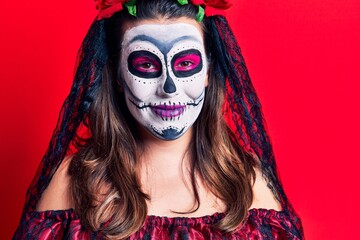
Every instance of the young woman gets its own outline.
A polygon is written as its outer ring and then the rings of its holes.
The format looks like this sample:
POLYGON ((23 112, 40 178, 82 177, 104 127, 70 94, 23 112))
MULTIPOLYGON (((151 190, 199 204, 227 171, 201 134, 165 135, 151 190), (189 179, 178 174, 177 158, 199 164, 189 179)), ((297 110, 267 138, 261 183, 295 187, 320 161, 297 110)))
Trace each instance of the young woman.
POLYGON ((115 1, 96 1, 100 12, 83 43, 79 56, 79 61, 72 90, 63 107, 58 124, 47 153, 29 190, 21 222, 14 236, 15 239, 125 239, 301 239, 303 235, 300 221, 289 203, 277 178, 275 164, 270 143, 265 131, 259 103, 249 78, 238 46, 225 18, 218 14, 218 10, 229 8, 230 3, 221 0, 203 1, 159 0, 115 1), (82 129, 89 131, 86 136, 79 136, 82 129))

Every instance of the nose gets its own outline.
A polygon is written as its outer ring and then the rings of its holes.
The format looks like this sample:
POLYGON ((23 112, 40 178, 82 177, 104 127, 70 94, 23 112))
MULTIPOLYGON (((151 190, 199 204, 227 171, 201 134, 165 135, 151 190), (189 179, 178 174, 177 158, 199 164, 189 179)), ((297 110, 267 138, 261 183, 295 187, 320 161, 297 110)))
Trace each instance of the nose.
POLYGON ((158 86, 157 91, 157 95, 164 98, 170 98, 178 94, 178 90, 176 85, 174 81, 168 73, 165 80, 165 82, 161 81, 163 82, 159 85, 158 86))
POLYGON ((164 92, 168 94, 172 94, 176 92, 176 90, 177 90, 174 82, 170 76, 168 75, 164 84, 163 88, 164 92))
POLYGON ((163 98, 170 98, 175 96, 179 94, 179 91, 177 83, 173 80, 172 76, 169 72, 169 71, 168 67, 167 67, 160 81, 161 83, 158 85, 157 90, 157 95, 163 98))

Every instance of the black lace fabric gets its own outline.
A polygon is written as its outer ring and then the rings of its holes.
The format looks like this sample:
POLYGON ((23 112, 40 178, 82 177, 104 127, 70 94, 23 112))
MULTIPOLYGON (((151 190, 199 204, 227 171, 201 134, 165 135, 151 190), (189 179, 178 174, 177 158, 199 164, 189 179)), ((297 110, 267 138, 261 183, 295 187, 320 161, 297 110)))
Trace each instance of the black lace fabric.
POLYGON ((93 99, 94 92, 101 83, 102 77, 102 70, 108 58, 108 50, 106 45, 105 36, 104 20, 94 21, 89 30, 78 53, 74 80, 69 94, 65 100, 61 109, 56 127, 54 131, 47 150, 39 166, 36 174, 28 190, 24 210, 26 212, 34 210, 40 198, 42 193, 48 185, 53 175, 68 152, 70 144, 74 139, 79 128, 80 124, 84 123, 86 114, 93 99))
POLYGON ((253 86, 242 55, 241 50, 231 29, 226 19, 221 16, 217 16, 210 19, 209 28, 212 32, 211 34, 214 42, 212 45, 215 55, 220 63, 218 65, 225 74, 226 100, 227 102, 224 107, 224 111, 229 125, 236 135, 239 141, 247 151, 254 153, 260 158, 262 173, 267 182, 269 187, 280 202, 284 211, 291 215, 295 225, 300 227, 300 231, 303 237, 303 232, 300 218, 297 216, 284 191, 281 183, 277 175, 277 169, 271 143, 267 133, 259 99, 253 86))

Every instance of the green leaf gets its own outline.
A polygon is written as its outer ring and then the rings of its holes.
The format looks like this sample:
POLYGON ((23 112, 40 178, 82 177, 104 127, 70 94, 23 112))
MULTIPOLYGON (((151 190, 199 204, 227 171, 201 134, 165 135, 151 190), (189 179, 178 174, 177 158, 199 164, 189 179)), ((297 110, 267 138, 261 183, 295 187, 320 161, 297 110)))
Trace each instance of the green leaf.
POLYGON ((136 4, 136 0, 130 0, 123 5, 127 6, 135 6, 136 4))
POLYGON ((197 21, 200 22, 203 20, 205 13, 205 12, 204 8, 199 5, 198 8, 199 6, 199 11, 197 15, 197 21))
POLYGON ((131 0, 129 1, 124 4, 126 7, 130 15, 136 16, 136 0, 131 0))
POLYGON ((177 0, 181 6, 182 5, 188 4, 188 0, 177 0))
POLYGON ((130 15, 136 16, 136 5, 132 6, 126 6, 130 15))

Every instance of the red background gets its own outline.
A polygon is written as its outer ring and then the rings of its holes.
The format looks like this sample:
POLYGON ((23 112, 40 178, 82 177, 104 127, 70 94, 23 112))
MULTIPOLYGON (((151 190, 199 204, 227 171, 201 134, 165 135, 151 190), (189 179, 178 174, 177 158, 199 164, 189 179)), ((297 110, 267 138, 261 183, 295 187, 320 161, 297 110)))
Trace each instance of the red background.
MULTIPOLYGON (((241 47, 254 84, 262 102, 285 190, 302 219, 307 239, 354 239, 353 234, 357 229, 359 211, 358 180, 359 157, 358 148, 360 130, 359 126, 360 54, 360 0, 318 0, 262 1, 240 0, 235 2, 228 15, 241 47)), ((0 43, 0 108, 0 147, 1 155, 0 190, 1 198, 0 239, 10 239, 19 221, 26 190, 44 153, 56 122, 59 109, 70 88, 77 49, 96 13, 92 0, 36 1, 5 1, 1 2, 0 30, 1 34, 0 43)))

